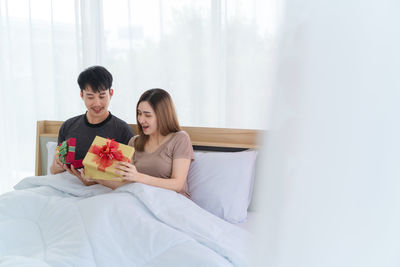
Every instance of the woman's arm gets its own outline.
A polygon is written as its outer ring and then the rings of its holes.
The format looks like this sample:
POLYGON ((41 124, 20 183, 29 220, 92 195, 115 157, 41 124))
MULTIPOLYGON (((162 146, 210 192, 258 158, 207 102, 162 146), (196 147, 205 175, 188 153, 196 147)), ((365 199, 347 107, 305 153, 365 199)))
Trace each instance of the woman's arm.
POLYGON ((171 190, 178 192, 181 192, 185 184, 187 177, 191 161, 191 159, 186 159, 174 159, 172 163, 172 171, 171 178, 167 179, 156 177, 141 173, 137 171, 135 166, 129 163, 125 162, 120 162, 116 167, 116 173, 122 176, 123 179, 129 182, 137 182, 149 185, 163 188, 171 190))

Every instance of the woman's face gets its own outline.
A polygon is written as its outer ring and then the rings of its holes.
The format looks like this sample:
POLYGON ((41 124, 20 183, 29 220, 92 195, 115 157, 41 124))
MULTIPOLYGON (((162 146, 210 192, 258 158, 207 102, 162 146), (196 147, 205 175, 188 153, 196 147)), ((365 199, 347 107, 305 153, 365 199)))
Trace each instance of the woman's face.
POLYGON ((152 135, 153 134, 158 133, 157 119, 154 111, 150 104, 146 101, 143 101, 139 103, 137 113, 137 119, 143 130, 144 134, 148 135, 152 135))

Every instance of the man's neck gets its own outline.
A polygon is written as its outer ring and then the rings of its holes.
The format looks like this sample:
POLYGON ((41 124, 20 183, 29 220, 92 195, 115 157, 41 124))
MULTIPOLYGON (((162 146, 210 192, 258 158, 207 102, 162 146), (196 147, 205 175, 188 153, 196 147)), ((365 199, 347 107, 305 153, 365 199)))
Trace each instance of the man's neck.
POLYGON ((104 116, 98 117, 94 117, 90 116, 89 112, 86 113, 86 117, 88 122, 91 124, 98 124, 102 122, 107 119, 110 113, 111 112, 107 111, 104 116))

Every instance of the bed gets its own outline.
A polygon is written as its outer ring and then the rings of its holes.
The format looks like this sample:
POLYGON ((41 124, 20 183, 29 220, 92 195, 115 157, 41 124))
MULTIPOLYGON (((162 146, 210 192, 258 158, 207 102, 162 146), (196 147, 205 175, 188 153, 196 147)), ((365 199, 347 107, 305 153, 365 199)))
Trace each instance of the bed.
MULTIPOLYGON (((73 176, 67 173, 48 175, 48 169, 61 121, 38 121, 37 126, 36 157, 35 176, 25 178, 15 186, 15 191, 0 195, 0 266, 186 266, 248 266, 248 249, 252 239, 250 227, 255 224, 247 219, 251 200, 258 140, 261 132, 254 130, 230 129, 195 127, 181 127, 190 135, 195 151, 195 160, 191 165, 188 177, 189 190, 192 195, 191 200, 172 191, 136 183, 128 185, 112 190, 101 185, 85 186, 73 176)), ((132 124, 133 131, 137 133, 137 126, 132 124)), ((250 218, 254 218, 253 211, 250 218)))

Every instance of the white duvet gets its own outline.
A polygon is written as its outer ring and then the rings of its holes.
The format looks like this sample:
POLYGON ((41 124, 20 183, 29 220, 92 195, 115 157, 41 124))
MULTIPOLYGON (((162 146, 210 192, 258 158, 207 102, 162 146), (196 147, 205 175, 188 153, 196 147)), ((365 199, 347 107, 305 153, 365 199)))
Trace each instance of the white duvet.
POLYGON ((222 220, 202 209, 190 200, 172 191, 136 183, 124 186, 114 191, 101 185, 86 187, 76 178, 66 173, 58 175, 26 178, 15 186, 16 190, 0 196, 0 266, 132 266, 246 266, 246 260, 249 237, 247 232, 222 220))

